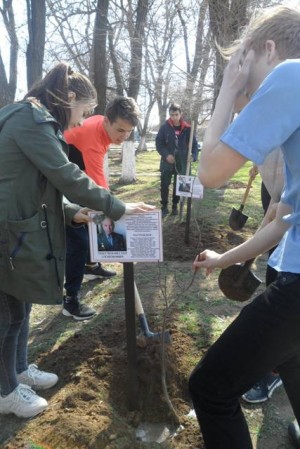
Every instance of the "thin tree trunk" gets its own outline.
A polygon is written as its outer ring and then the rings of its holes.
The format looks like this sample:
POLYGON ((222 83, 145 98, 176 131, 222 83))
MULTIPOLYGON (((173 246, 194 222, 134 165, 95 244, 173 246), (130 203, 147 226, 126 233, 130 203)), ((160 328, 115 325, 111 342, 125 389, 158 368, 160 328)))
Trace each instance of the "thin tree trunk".
POLYGON ((17 82, 17 71, 18 53, 19 47, 18 40, 16 32, 14 13, 12 5, 12 0, 3 0, 2 4, 2 8, 0 8, 0 12, 3 18, 4 24, 6 29, 9 36, 10 44, 9 69, 9 73, 8 77, 7 74, 1 53, 0 54, 0 107, 2 107, 9 103, 13 102, 15 97, 17 82))
POLYGON ((27 6, 27 17, 29 41, 28 42, 26 54, 27 82, 28 89, 37 81, 42 78, 42 73, 44 57, 46 26, 46 0, 26 0, 27 6))

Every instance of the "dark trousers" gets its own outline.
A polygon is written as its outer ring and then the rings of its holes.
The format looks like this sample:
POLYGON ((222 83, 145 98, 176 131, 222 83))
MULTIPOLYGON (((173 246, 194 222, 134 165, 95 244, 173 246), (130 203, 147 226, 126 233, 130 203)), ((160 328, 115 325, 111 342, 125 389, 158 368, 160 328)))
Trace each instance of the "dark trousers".
POLYGON ((167 162, 163 162, 160 167, 161 175, 161 204, 162 208, 166 208, 168 205, 169 191, 169 187, 171 183, 173 177, 172 203, 174 208, 179 202, 180 197, 176 195, 176 187, 177 173, 176 169, 175 164, 168 164, 167 162))
POLYGON ((65 277, 66 275, 65 284, 66 294, 70 296, 76 296, 80 290, 84 275, 84 270, 89 254, 89 239, 87 226, 82 226, 74 228, 66 225, 66 270, 65 277))
POLYGON ((300 308, 300 274, 280 273, 276 281, 271 284, 266 290, 243 309, 239 315, 211 347, 192 373, 189 382, 190 392, 205 443, 206 449, 253 449, 247 425, 239 403, 239 397, 251 388, 255 382, 276 367, 280 375, 292 406, 296 418, 300 423, 300 391, 299 387, 300 371, 300 328, 299 324, 300 308))

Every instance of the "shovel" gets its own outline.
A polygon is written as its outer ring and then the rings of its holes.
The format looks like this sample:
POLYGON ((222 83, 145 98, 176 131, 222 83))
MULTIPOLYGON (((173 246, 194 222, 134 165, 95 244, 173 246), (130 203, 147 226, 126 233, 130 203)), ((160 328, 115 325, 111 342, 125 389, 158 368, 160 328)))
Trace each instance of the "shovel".
POLYGON ((255 259, 251 259, 242 264, 235 264, 224 269, 220 272, 218 280, 219 288, 227 298, 235 301, 242 302, 247 301, 252 295, 258 287, 262 282, 250 269, 255 259))
POLYGON ((250 176, 249 179, 243 198, 242 202, 238 210, 234 208, 232 210, 229 219, 229 225, 234 231, 242 229, 246 222, 248 218, 248 216, 242 213, 249 193, 254 177, 250 176))
MULTIPOLYGON (((150 332, 149 328, 145 314, 143 308, 139 293, 135 283, 134 282, 135 302, 135 310, 139 320, 142 332, 145 338, 154 341, 160 341, 162 337, 162 333, 160 332, 150 332)), ((166 344, 170 344, 171 343, 171 339, 169 331, 165 331, 163 335, 163 340, 166 344)))

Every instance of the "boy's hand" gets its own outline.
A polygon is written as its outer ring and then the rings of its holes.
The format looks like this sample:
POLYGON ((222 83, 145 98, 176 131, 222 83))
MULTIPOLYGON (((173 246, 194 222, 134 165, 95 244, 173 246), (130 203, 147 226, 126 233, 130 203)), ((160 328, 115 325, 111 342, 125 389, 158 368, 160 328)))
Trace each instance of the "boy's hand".
POLYGON ((169 154, 166 158, 166 161, 171 164, 174 164, 175 163, 175 159, 173 155, 169 154))
POLYGON ((241 94, 246 91, 248 87, 247 85, 249 77, 251 67, 255 58, 255 54, 253 50, 246 51, 248 43, 246 40, 232 56, 224 71, 224 74, 222 86, 227 88, 234 92, 236 96, 241 94))
POLYGON ((258 173, 258 169, 257 165, 254 164, 250 169, 249 172, 249 177, 253 178, 254 180, 255 178, 256 177, 258 173))
POLYGON ((138 202, 140 203, 126 203, 125 205, 126 207, 125 214, 131 214, 145 212, 153 211, 156 207, 151 205, 149 205, 143 202, 138 202))

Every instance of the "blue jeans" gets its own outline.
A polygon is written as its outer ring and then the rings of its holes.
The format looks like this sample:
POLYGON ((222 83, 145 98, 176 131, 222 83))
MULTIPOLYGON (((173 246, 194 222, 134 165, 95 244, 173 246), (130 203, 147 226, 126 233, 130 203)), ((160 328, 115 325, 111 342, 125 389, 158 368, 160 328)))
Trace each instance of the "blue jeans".
POLYGON ((31 304, 20 301, 4 292, 0 291, 0 391, 2 395, 8 395, 17 387, 18 383, 16 375, 22 372, 28 368, 28 363, 27 359, 28 351, 28 344, 29 322, 31 308, 31 304))
POLYGON ((66 226, 66 270, 65 277, 66 275, 65 286, 67 296, 76 296, 80 289, 83 281, 85 264, 86 264, 89 252, 89 239, 87 226, 74 227, 66 226))
POLYGON ((239 397, 252 387, 256 381, 275 368, 279 373, 290 401, 296 418, 300 423, 300 391, 299 387, 300 371, 300 327, 299 323, 300 311, 300 274, 279 273, 277 280, 267 287, 264 293, 255 298, 252 302, 243 309, 239 315, 211 347, 192 373, 189 382, 190 392, 204 440, 206 449, 252 449, 252 445, 247 424, 240 406, 239 397))

